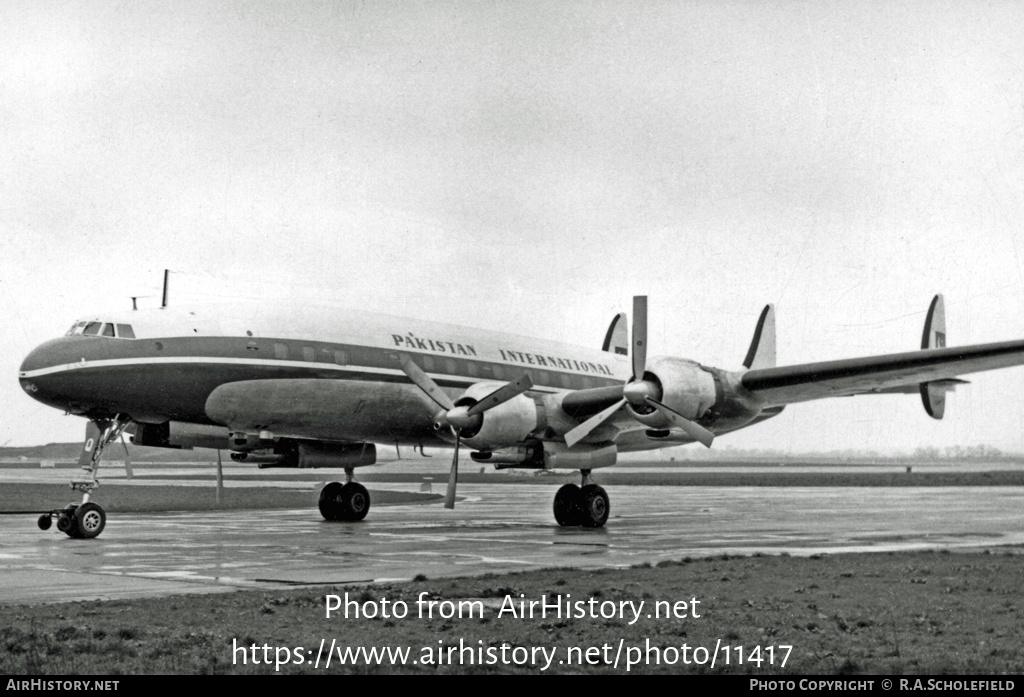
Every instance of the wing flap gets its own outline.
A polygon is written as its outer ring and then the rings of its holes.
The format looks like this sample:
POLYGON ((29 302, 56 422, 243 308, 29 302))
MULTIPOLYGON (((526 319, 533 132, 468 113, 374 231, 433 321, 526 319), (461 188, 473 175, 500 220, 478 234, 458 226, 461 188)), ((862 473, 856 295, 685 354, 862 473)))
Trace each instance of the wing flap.
POLYGON ((824 398, 874 392, 892 392, 903 386, 913 385, 916 392, 919 384, 952 379, 963 374, 1016 366, 1024 364, 1024 340, 960 347, 940 348, 863 358, 848 359, 783 367, 748 370, 741 378, 742 385, 753 392, 768 405, 787 404, 824 398))

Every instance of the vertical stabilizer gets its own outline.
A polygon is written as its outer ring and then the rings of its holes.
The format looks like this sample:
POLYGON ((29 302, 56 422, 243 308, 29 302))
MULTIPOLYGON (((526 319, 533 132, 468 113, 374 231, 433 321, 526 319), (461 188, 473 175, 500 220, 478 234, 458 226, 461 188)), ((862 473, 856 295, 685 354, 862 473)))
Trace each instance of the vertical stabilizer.
POLYGON ((607 332, 601 350, 620 355, 628 355, 628 345, 629 345, 627 325, 627 317, 625 313, 619 313, 612 321, 607 332))
MULTIPOLYGON (((926 350, 946 347, 946 334, 944 304, 943 296, 939 294, 932 299, 926 318, 923 332, 921 348, 926 350)), ((945 392, 950 388, 947 384, 920 383, 920 391, 924 407, 929 416, 936 419, 943 419, 945 405, 945 392)))
POLYGON ((924 328, 921 349, 946 348, 946 333, 943 295, 939 294, 932 299, 926 318, 924 328))
POLYGON ((752 341, 743 365, 750 369, 772 368, 776 367, 776 337, 774 305, 770 304, 765 306, 758 320, 752 341))

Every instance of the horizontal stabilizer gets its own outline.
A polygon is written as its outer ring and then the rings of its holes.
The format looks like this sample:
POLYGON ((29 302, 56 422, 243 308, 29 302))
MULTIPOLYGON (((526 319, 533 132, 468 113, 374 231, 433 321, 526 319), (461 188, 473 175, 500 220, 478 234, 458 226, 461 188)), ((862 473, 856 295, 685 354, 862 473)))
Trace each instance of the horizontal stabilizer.
POLYGON ((772 368, 776 367, 776 339, 774 306, 770 304, 765 306, 758 320, 753 338, 743 365, 750 369, 772 368))

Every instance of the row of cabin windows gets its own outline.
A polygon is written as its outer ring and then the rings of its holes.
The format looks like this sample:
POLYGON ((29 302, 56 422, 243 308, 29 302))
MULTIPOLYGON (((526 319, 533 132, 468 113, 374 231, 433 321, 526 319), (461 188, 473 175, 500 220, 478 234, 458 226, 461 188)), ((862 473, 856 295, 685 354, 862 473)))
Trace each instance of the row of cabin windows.
POLYGON ((75 324, 69 329, 66 335, 87 335, 111 337, 132 339, 136 338, 131 326, 126 324, 120 324, 91 321, 83 321, 75 324))
MULTIPOLYGON (((514 380, 528 372, 536 384, 548 386, 560 386, 567 389, 574 389, 600 387, 604 384, 598 378, 539 370, 470 361, 460 359, 422 355, 417 355, 412 358, 421 368, 428 372, 438 372, 449 375, 466 376, 488 380, 514 380)), ((332 362, 338 365, 350 365, 350 352, 345 350, 320 349, 318 358, 317 349, 311 346, 301 346, 301 359, 310 362, 332 362)), ((274 357, 281 360, 289 360, 292 355, 288 343, 274 342, 274 357)))
MULTIPOLYGON (((348 352, 343 350, 332 350, 325 348, 320 349, 320 357, 318 358, 316 349, 311 346, 301 346, 302 360, 313 362, 319 361, 322 362, 333 362, 340 365, 346 365, 349 363, 348 352)), ((275 358, 282 360, 287 360, 290 358, 289 345, 279 342, 274 342, 275 358)))
POLYGON ((465 375, 486 380, 516 380, 524 374, 529 374, 534 383, 543 386, 560 386, 567 389, 582 389, 598 387, 606 384, 596 377, 554 372, 542 369, 467 361, 462 359, 442 358, 424 355, 415 355, 413 360, 427 372, 439 372, 451 375, 465 375))

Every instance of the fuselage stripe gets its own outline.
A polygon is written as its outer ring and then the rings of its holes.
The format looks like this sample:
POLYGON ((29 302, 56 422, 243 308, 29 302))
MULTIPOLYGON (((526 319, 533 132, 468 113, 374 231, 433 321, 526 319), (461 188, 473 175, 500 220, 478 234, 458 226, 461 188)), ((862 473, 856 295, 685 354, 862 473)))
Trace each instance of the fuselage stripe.
MULTIPOLYGON (((354 373, 406 377, 402 370, 360 365, 341 365, 333 363, 325 363, 276 359, 259 359, 227 357, 178 356, 180 357, 145 357, 95 360, 64 364, 28 371, 19 372, 19 379, 31 379, 47 375, 96 369, 136 366, 188 364, 211 365, 237 365, 281 368, 282 367, 315 370, 326 370, 343 375, 354 373)), ((439 373, 428 373, 432 378, 445 382, 454 382, 469 385, 481 382, 481 378, 439 373)), ((531 391, 556 393, 566 391, 565 389, 535 385, 531 391)), ((505 382, 504 380, 492 379, 489 382, 505 382)))

